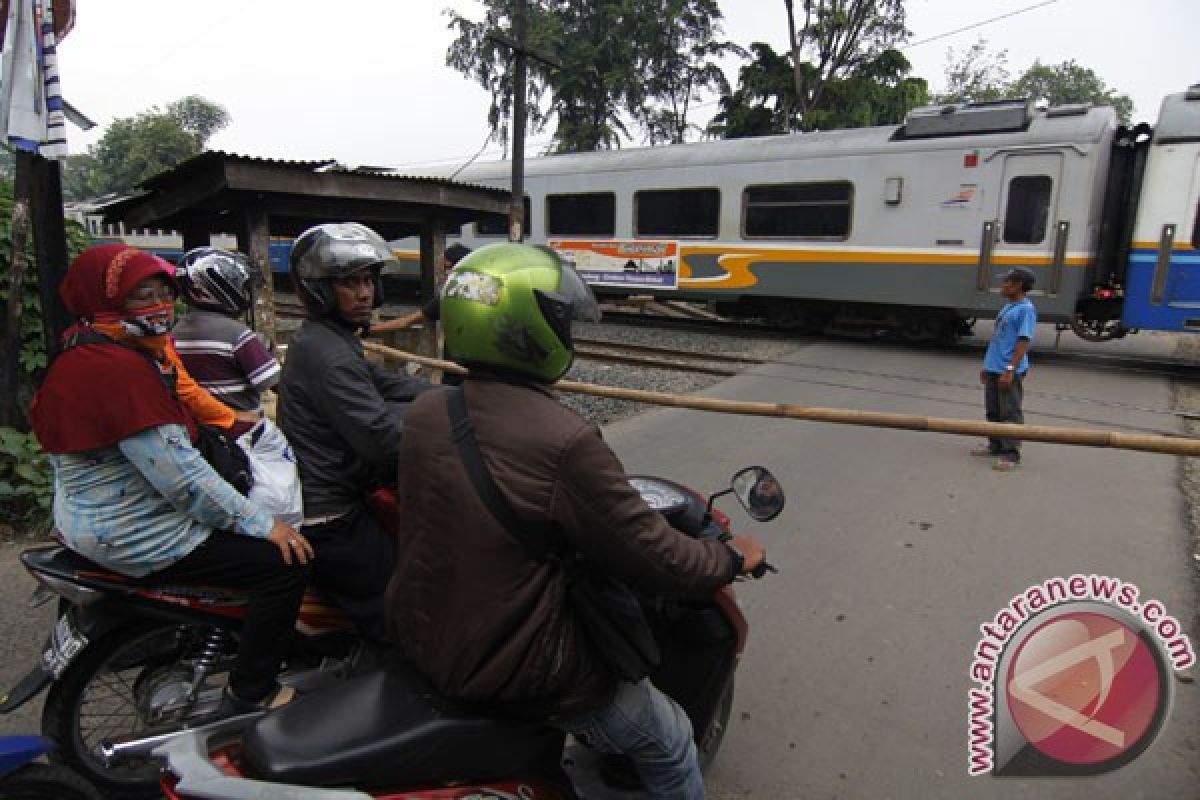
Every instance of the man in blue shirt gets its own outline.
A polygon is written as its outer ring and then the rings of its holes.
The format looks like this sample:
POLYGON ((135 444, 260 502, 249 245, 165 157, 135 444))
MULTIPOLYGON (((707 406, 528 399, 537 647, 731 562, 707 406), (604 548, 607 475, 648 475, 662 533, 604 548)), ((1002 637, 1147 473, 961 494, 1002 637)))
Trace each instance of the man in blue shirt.
MULTIPOLYGON (((1025 268, 1014 268, 1004 275, 1000 292, 1007 302, 996 318, 993 337, 988 346, 980 379, 985 388, 986 419, 991 422, 1023 424, 1023 379, 1029 368, 1028 352, 1031 348, 1037 321, 1036 309, 1026 295, 1035 284, 1035 275, 1025 268)), ((999 471, 1012 471, 1020 463, 1020 440, 990 436, 988 445, 971 451, 973 455, 997 458, 993 468, 999 471)))

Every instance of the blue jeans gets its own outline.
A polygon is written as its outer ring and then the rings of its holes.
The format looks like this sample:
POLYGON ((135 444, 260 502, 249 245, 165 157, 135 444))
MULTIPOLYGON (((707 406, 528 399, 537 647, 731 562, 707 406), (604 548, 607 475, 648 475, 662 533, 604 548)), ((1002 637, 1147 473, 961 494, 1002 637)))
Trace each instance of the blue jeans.
POLYGON ((621 683, 611 704, 591 713, 554 720, 554 726, 574 736, 584 745, 602 753, 623 754, 631 758, 650 796, 667 800, 703 800, 705 792, 690 720, 681 707, 651 684, 647 678, 635 683, 621 683))

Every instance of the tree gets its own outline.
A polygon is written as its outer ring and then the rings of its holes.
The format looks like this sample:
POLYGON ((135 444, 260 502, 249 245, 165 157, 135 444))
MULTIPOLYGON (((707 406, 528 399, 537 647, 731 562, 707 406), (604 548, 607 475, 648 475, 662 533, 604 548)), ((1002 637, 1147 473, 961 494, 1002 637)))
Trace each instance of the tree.
POLYGON ((973 45, 959 56, 952 48, 947 51, 946 91, 936 96, 936 101, 940 103, 965 102, 981 102, 1001 99, 1007 96, 1009 81, 1007 50, 989 51, 986 40, 980 37, 973 45))
POLYGON ((1078 103, 1113 106, 1122 124, 1129 125, 1132 115, 1133 103, 1130 97, 1111 88, 1092 70, 1081 66, 1072 59, 1057 65, 1045 65, 1036 60, 1008 89, 1011 96, 1028 97, 1051 106, 1078 103))
POLYGON ((739 69, 738 88, 731 93, 724 94, 720 100, 720 110, 709 125, 708 133, 721 138, 737 138, 785 133, 791 129, 794 116, 795 96, 794 73, 790 59, 785 55, 777 54, 769 44, 757 42, 750 45, 751 61, 739 69))
POLYGON ((784 133, 798 128, 813 129, 847 128, 901 123, 910 109, 928 103, 928 86, 924 79, 907 76, 912 66, 898 50, 886 50, 870 61, 862 64, 847 77, 827 82, 822 90, 820 104, 810 107, 802 120, 796 117, 797 101, 792 63, 789 57, 777 54, 767 44, 755 43, 751 48, 753 60, 739 71, 739 89, 722 97, 720 110, 708 128, 710 134, 726 138, 784 133))
POLYGON ((129 190, 144 180, 201 152, 211 136, 229 123, 229 116, 223 108, 197 96, 189 96, 170 104, 165 112, 156 107, 131 117, 117 119, 110 123, 101 139, 85 153, 69 157, 64 174, 64 194, 71 199, 80 199, 129 190))
POLYGON ((1079 103, 1113 106, 1122 124, 1129 125, 1134 103, 1128 96, 1108 86, 1094 71, 1069 60, 1057 65, 1046 65, 1037 60, 1016 79, 1009 81, 1007 50, 989 51, 986 40, 980 38, 966 51, 956 58, 954 50, 948 51, 946 74, 947 90, 936 97, 937 102, 976 102, 1012 98, 1029 98, 1042 107, 1079 103))
POLYGON ((189 95, 171 103, 167 107, 165 114, 172 119, 185 131, 192 135, 196 142, 198 148, 203 149, 214 134, 227 127, 230 122, 230 117, 226 109, 197 95, 189 95))
POLYGON ((809 112, 822 106, 825 92, 831 84, 856 77, 907 37, 903 0, 803 0, 803 18, 797 18, 793 0, 785 0, 795 86, 796 110, 800 127, 808 131, 817 125, 807 118, 809 112))
POLYGON ((720 40, 722 14, 715 0, 659 0, 651 4, 658 24, 646 30, 638 40, 640 47, 638 70, 644 77, 640 92, 631 92, 631 111, 645 132, 649 143, 683 143, 687 133, 699 129, 688 120, 691 107, 706 92, 729 94, 730 88, 724 73, 716 59, 732 54, 745 58, 746 51, 734 43, 720 40))
MULTIPOLYGON (((527 38, 530 47, 553 55, 563 66, 556 70, 533 58, 529 64, 529 132, 540 132, 553 119, 555 123, 553 151, 570 152, 619 147, 622 139, 630 137, 629 117, 640 125, 650 142, 681 141, 692 128, 689 117, 693 101, 701 92, 728 88, 715 59, 724 53, 740 51, 735 45, 717 40, 721 16, 716 0, 534 0, 529 3, 527 38)), ((513 104, 512 57, 508 48, 487 36, 491 31, 511 31, 513 0, 484 0, 485 15, 478 23, 448 9, 449 27, 458 34, 448 50, 446 64, 481 84, 492 96, 488 120, 493 138, 507 147, 513 104)))

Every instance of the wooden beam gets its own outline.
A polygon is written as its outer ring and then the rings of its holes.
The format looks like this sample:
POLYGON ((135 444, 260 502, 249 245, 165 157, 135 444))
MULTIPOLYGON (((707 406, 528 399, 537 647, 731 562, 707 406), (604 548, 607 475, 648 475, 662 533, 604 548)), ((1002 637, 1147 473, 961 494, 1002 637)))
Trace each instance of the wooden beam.
POLYGON ((273 341, 277 333, 272 271, 269 256, 270 233, 268 216, 263 206, 251 205, 244 208, 242 225, 238 233, 238 247, 258 269, 263 279, 263 286, 255 294, 253 312, 253 328, 273 341))
POLYGON ((187 210, 218 193, 227 186, 225 175, 221 169, 200 173, 193 179, 172 190, 155 190, 145 197, 127 201, 113 213, 106 213, 104 217, 107 222, 123 221, 127 228, 149 227, 161 220, 187 210))
MULTIPOLYGON (((923 416, 833 408, 809 407, 791 404, 749 401, 733 401, 698 395, 680 395, 563 380, 551 385, 553 390, 663 406, 729 414, 779 418, 978 437, 998 437, 1057 444, 1128 450, 1182 456, 1200 456, 1200 438, 1126 433, 1093 429, 1081 429, 923 416)), ((371 342, 364 342, 366 350, 398 360, 411 362, 457 374, 468 374, 468 369, 456 363, 397 350, 371 342)))
POLYGON ((208 226, 193 220, 189 220, 189 223, 182 228, 182 246, 185 253, 193 249, 201 247, 206 247, 211 245, 211 233, 208 226))
POLYGON ((43 331, 48 359, 53 360, 60 350, 62 335, 73 322, 60 297, 58 289, 66 275, 69 264, 64 215, 60 162, 33 154, 32 158, 31 217, 33 228, 35 255, 42 312, 43 331))
MULTIPOLYGON (((437 295, 445 279, 445 231, 433 224, 427 224, 420 233, 420 297, 423 304, 431 302, 437 295)), ((442 332, 440 323, 436 322, 422 327, 419 352, 435 358, 441 356, 442 346, 442 332)), ((441 370, 434 370, 430 377, 433 382, 441 382, 441 370)))

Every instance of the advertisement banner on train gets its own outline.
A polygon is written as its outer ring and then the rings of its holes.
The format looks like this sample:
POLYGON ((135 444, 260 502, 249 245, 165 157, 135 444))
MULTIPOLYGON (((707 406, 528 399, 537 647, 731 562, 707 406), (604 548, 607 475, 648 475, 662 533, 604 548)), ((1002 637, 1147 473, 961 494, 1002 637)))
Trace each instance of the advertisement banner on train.
POLYGON ((675 241, 655 240, 571 240, 557 239, 547 242, 564 261, 572 265, 589 284, 630 289, 678 289, 679 244, 675 241))

